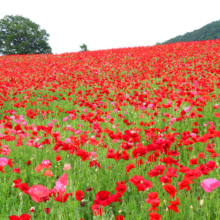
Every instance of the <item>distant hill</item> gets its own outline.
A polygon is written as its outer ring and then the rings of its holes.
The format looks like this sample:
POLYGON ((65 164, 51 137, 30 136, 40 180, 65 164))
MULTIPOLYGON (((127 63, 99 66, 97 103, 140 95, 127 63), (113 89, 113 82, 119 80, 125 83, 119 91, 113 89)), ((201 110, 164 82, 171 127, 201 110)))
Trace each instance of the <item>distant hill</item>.
POLYGON ((196 41, 211 40, 220 39, 220 19, 219 21, 215 21, 209 24, 208 24, 197 30, 195 30, 191 32, 187 32, 186 34, 177 36, 166 41, 161 44, 165 44, 179 42, 183 42, 196 41))

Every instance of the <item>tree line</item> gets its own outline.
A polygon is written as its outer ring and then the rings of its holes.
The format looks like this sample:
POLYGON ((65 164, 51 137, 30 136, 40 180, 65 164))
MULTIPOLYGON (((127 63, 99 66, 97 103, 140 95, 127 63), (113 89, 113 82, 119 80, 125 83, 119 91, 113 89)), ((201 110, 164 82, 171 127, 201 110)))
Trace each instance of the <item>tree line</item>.
MULTIPOLYGON (((29 19, 18 15, 14 16, 12 15, 8 15, 0 20, 0 54, 4 55, 25 54, 52 54, 52 49, 49 44, 48 39, 50 35, 44 29, 40 29, 40 25, 33 22, 29 19)), ((84 44, 80 46, 81 51, 87 51, 87 45, 84 44)))

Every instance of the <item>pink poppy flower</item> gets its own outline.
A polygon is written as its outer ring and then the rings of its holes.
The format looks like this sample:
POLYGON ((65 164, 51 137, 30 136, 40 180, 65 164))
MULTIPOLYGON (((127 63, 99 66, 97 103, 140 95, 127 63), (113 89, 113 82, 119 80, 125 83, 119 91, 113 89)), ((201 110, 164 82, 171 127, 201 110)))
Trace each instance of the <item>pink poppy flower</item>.
POLYGON ((57 180, 59 181, 64 185, 69 185, 68 182, 67 173, 65 173, 57 180))
POLYGON ((217 180, 212 178, 207 178, 209 179, 205 179, 201 184, 201 185, 205 192, 210 192, 214 190, 214 189, 219 187, 220 185, 220 181, 217 180))
POLYGON ((75 130, 74 132, 75 134, 79 134, 82 133, 82 130, 75 130))
POLYGON ((68 117, 64 117, 66 118, 63 118, 63 122, 67 121, 68 119, 68 117))
POLYGON ((65 164, 63 170, 68 170, 72 169, 71 164, 65 164))
POLYGON ((69 185, 68 182, 67 174, 66 173, 64 174, 56 181, 56 184, 55 187, 51 190, 56 193, 63 194, 66 192, 66 185, 69 185))
POLYGON ((48 195, 50 191, 44 186, 42 185, 33 185, 28 191, 28 192, 31 196, 31 197, 36 203, 41 202, 42 202, 42 199, 41 198, 46 196, 48 195))
POLYGON ((51 162, 47 159, 43 161, 42 160, 41 167, 44 168, 51 168, 51 162))
POLYGON ((8 159, 4 157, 1 157, 0 160, 0 166, 6 166, 8 163, 8 159))
POLYGON ((59 181, 56 181, 56 185, 55 186, 51 191, 52 192, 60 194, 64 194, 66 191, 66 186, 59 181))

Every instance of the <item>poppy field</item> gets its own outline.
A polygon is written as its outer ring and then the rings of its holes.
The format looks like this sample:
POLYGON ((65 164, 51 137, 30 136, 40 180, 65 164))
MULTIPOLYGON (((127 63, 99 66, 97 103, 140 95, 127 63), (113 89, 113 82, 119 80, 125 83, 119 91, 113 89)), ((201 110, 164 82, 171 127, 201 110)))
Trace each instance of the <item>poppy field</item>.
POLYGON ((220 219, 220 169, 219 164, 220 138, 220 40, 205 41, 141 47, 69 53, 54 55, 22 55, 0 56, 0 219, 21 220, 47 219, 106 220, 140 220, 144 219, 155 220, 188 220, 209 220, 220 219))

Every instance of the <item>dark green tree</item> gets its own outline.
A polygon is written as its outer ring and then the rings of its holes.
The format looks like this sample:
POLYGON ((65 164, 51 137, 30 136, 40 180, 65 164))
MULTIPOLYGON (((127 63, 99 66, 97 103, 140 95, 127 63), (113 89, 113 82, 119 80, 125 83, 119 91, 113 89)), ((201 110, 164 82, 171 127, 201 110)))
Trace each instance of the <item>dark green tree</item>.
POLYGON ((44 29, 40 30, 40 26, 29 19, 18 15, 14 16, 6 16, 0 20, 0 54, 6 55, 19 54, 48 54, 52 53, 52 50, 48 43, 47 43, 49 35, 44 29))
POLYGON ((88 49, 87 50, 87 45, 84 44, 80 46, 82 52, 83 51, 87 51, 88 49))

